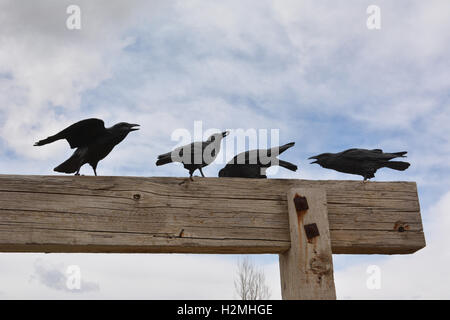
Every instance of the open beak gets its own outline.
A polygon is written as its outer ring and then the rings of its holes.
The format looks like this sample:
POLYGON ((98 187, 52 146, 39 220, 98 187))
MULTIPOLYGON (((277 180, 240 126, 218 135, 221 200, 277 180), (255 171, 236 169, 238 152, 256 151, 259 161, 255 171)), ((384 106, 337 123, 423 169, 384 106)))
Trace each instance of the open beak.
POLYGON ((230 131, 224 131, 223 133, 222 131, 222 136, 225 137, 229 135, 230 133, 230 131))
POLYGON ((307 159, 313 159, 317 160, 310 163, 311 164, 313 164, 318 163, 317 159, 319 158, 317 156, 313 156, 307 159))
POLYGON ((129 132, 130 130, 130 132, 133 131, 139 130, 139 128, 134 128, 136 127, 140 127, 140 125, 138 124, 130 124, 129 132))

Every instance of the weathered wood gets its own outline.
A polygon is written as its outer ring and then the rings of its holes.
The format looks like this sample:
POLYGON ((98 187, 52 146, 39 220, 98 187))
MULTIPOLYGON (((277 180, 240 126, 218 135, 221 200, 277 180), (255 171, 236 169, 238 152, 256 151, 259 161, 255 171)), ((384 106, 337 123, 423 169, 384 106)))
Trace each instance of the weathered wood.
POLYGON ((289 249, 290 241, 286 194, 290 188, 323 188, 327 193, 327 204, 333 253, 376 254, 412 253, 425 246, 416 186, 413 182, 312 181, 304 180, 268 179, 194 178, 194 182, 179 183, 187 180, 180 178, 170 178, 66 176, 26 176, 0 175, 0 252, 113 252, 234 253, 280 253, 289 249), (399 220, 405 226, 399 233, 399 220))
POLYGON ((300 188, 294 188, 289 191, 287 196, 291 241, 291 246, 288 251, 279 255, 282 299, 287 300, 335 300, 336 296, 333 273, 332 253, 327 210, 327 198, 324 189, 300 188), (294 204, 295 199, 305 199, 306 205, 298 206, 294 204))

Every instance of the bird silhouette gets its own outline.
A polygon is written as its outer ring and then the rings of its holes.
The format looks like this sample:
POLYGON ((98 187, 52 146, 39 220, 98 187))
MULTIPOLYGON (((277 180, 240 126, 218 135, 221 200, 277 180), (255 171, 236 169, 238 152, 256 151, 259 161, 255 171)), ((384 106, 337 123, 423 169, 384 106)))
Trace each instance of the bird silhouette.
POLYGON ((368 149, 360 149, 352 148, 339 153, 325 153, 308 158, 316 160, 310 163, 316 163, 325 168, 332 169, 340 172, 358 175, 361 175, 365 181, 374 177, 377 170, 384 167, 390 168, 395 170, 404 171, 411 165, 407 162, 399 161, 389 161, 392 159, 399 157, 405 157, 407 151, 391 153, 385 153, 380 149, 366 150, 368 149))
POLYGON ((205 142, 195 142, 177 148, 170 152, 159 155, 155 165, 159 166, 174 162, 179 162, 183 164, 184 168, 189 171, 191 181, 194 171, 198 169, 203 177, 205 177, 202 168, 212 163, 215 159, 220 151, 222 139, 228 135, 230 131, 225 131, 225 132, 213 134, 205 142))
POLYGON ((289 162, 278 159, 277 156, 296 144, 292 142, 282 146, 269 149, 260 149, 252 150, 240 153, 227 163, 225 167, 219 171, 219 177, 232 177, 255 178, 267 178, 266 173, 267 168, 276 165, 283 167, 292 171, 297 171, 297 166, 289 162))
POLYGON ((99 161, 103 159, 112 151, 115 146, 125 139, 128 134, 132 131, 138 130, 138 124, 131 124, 123 122, 117 124, 109 128, 105 128, 104 121, 99 119, 92 118, 80 121, 70 126, 58 133, 45 139, 36 142, 33 146, 42 146, 59 140, 66 139, 72 149, 77 148, 70 158, 55 168, 54 171, 64 173, 74 173, 79 176, 80 169, 84 164, 89 163, 93 169, 95 175, 97 176, 96 170, 99 161))

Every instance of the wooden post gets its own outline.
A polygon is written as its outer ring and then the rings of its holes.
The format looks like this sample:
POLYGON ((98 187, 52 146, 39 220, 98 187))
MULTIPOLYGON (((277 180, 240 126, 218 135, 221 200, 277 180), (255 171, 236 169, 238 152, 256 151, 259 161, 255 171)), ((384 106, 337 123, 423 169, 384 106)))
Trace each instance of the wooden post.
POLYGON ((282 299, 308 300, 313 299, 336 299, 333 271, 332 253, 327 208, 326 192, 322 189, 294 188, 289 191, 287 196, 291 241, 291 246, 288 251, 279 255, 282 292, 282 299))

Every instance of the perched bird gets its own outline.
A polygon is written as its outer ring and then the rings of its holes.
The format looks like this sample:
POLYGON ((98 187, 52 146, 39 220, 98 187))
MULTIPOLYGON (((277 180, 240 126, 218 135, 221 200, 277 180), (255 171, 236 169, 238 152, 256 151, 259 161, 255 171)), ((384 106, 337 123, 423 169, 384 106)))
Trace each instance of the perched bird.
POLYGON ((278 165, 292 171, 297 171, 297 166, 289 162, 277 159, 277 156, 296 144, 292 142, 282 146, 269 149, 256 150, 252 150, 240 153, 227 163, 225 167, 219 171, 219 177, 232 177, 255 178, 267 178, 266 173, 266 169, 274 165, 278 165))
POLYGON ((214 161, 220 151, 222 139, 228 135, 230 131, 225 131, 225 132, 213 134, 204 142, 195 142, 177 148, 170 152, 159 155, 157 160, 156 165, 159 166, 174 162, 179 162, 183 163, 185 169, 189 170, 190 179, 192 180, 192 176, 195 170, 199 169, 202 177, 205 177, 203 173, 202 168, 208 165, 214 161))
POLYGON ((386 167, 396 170, 403 171, 407 169, 410 165, 408 162, 398 161, 389 161, 392 159, 399 157, 404 157, 407 152, 385 153, 380 149, 366 150, 368 149, 357 149, 353 148, 339 153, 325 153, 308 158, 311 159, 316 159, 311 163, 317 163, 323 167, 345 173, 360 175, 364 178, 364 181, 374 177, 377 170, 381 168, 386 167))
POLYGON ((88 119, 77 122, 58 133, 34 144, 34 146, 42 146, 62 139, 66 139, 72 149, 77 148, 70 158, 55 168, 53 171, 65 173, 74 173, 79 176, 80 169, 84 164, 89 163, 93 169, 95 175, 97 176, 96 170, 98 162, 106 157, 113 149, 119 143, 132 131, 138 130, 138 124, 131 124, 123 122, 117 124, 110 128, 105 128, 104 121, 97 119, 88 119))

